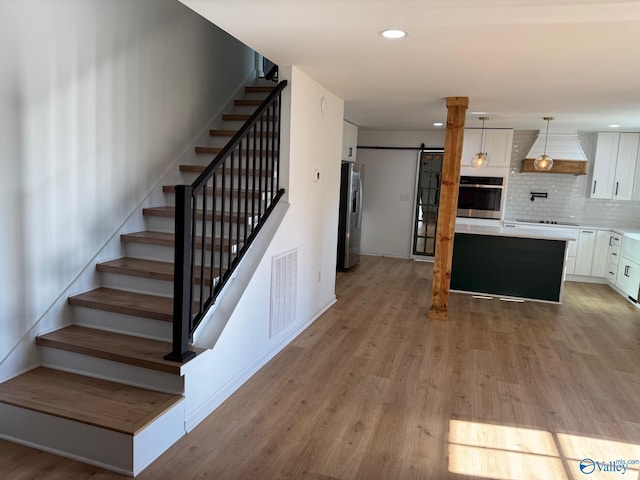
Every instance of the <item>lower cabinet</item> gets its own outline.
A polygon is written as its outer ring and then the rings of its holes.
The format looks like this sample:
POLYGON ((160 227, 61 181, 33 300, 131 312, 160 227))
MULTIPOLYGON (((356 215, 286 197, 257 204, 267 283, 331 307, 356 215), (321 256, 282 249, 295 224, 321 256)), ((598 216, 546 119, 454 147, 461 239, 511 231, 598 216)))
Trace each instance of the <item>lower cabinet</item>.
POLYGON ((618 267, 620 262, 620 258, 622 239, 622 235, 621 235, 612 231, 609 236, 607 258, 607 267, 605 273, 605 277, 610 285, 615 285, 617 280, 618 267))
POLYGON ((575 275, 596 277, 605 277, 608 264, 608 251, 611 232, 608 230, 584 229, 580 229, 577 245, 576 260, 574 272, 575 275))
POLYGON ((605 277, 608 264, 608 248, 611 232, 608 230, 598 230, 596 233, 596 238, 591 272, 591 276, 598 277, 605 277))
POLYGON ((592 273, 592 265, 595 258, 594 254, 596 243, 596 230, 580 229, 577 246, 576 259, 574 275, 590 276, 592 273))
POLYGON ((611 234, 610 230, 584 229, 580 229, 576 242, 570 242, 567 259, 567 267, 566 272, 571 275, 597 277, 601 278, 605 277, 608 265, 608 254, 609 242, 611 234))
POLYGON ((638 301, 638 294, 640 287, 640 264, 637 263, 628 258, 623 256, 618 267, 616 282, 616 286, 635 301, 638 301))

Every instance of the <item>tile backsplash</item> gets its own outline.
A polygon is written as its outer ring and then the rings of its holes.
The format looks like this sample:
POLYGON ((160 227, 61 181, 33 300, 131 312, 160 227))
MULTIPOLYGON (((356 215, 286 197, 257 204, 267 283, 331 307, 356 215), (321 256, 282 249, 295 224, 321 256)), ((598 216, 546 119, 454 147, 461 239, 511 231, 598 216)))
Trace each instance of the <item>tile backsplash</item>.
POLYGON ((514 134, 506 201, 505 220, 524 219, 569 221, 583 225, 598 226, 640 227, 640 202, 596 199, 589 198, 589 190, 597 137, 595 132, 579 132, 579 140, 588 159, 588 175, 580 175, 537 173, 520 173, 521 163, 530 149, 538 134, 538 130, 515 130, 514 134), (548 193, 548 198, 538 198, 531 202, 531 191, 548 193))

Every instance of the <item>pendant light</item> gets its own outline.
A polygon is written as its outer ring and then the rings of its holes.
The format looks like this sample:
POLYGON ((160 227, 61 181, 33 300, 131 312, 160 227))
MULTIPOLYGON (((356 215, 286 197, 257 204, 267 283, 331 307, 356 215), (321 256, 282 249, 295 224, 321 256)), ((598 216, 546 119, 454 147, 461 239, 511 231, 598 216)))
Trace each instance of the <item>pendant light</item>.
POLYGON ((478 117, 482 122, 481 141, 480 152, 476 153, 471 161, 472 167, 477 168, 483 168, 487 166, 488 160, 487 154, 484 150, 485 136, 485 120, 489 120, 489 117, 484 116, 482 117, 478 117))
POLYGON ((549 127, 549 122, 555 118, 553 117, 543 117, 543 119, 547 121, 546 133, 545 138, 544 150, 542 155, 535 158, 534 163, 534 169, 540 171, 550 171, 553 166, 553 160, 550 156, 546 154, 547 143, 549 127))

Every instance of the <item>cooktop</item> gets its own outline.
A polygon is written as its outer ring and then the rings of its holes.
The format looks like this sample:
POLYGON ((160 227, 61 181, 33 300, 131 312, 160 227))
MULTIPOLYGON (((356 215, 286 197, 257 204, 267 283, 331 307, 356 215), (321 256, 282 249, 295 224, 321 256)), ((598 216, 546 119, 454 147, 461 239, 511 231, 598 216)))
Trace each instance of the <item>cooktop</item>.
POLYGON ((516 221, 521 223, 540 224, 544 224, 564 226, 579 226, 578 224, 570 222, 553 220, 542 220, 520 219, 516 219, 516 221))

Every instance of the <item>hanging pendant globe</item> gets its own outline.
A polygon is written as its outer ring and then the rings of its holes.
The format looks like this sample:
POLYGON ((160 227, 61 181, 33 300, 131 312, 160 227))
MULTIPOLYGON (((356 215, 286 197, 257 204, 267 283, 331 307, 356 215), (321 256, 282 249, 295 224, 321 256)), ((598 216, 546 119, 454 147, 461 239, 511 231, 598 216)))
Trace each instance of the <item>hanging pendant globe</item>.
POLYGON ((544 154, 534 159, 534 169, 540 171, 550 171, 553 166, 553 159, 548 155, 544 154))
POLYGON ((482 168, 487 166, 488 161, 487 154, 482 152, 479 152, 472 158, 471 163, 472 167, 477 168, 482 168))

